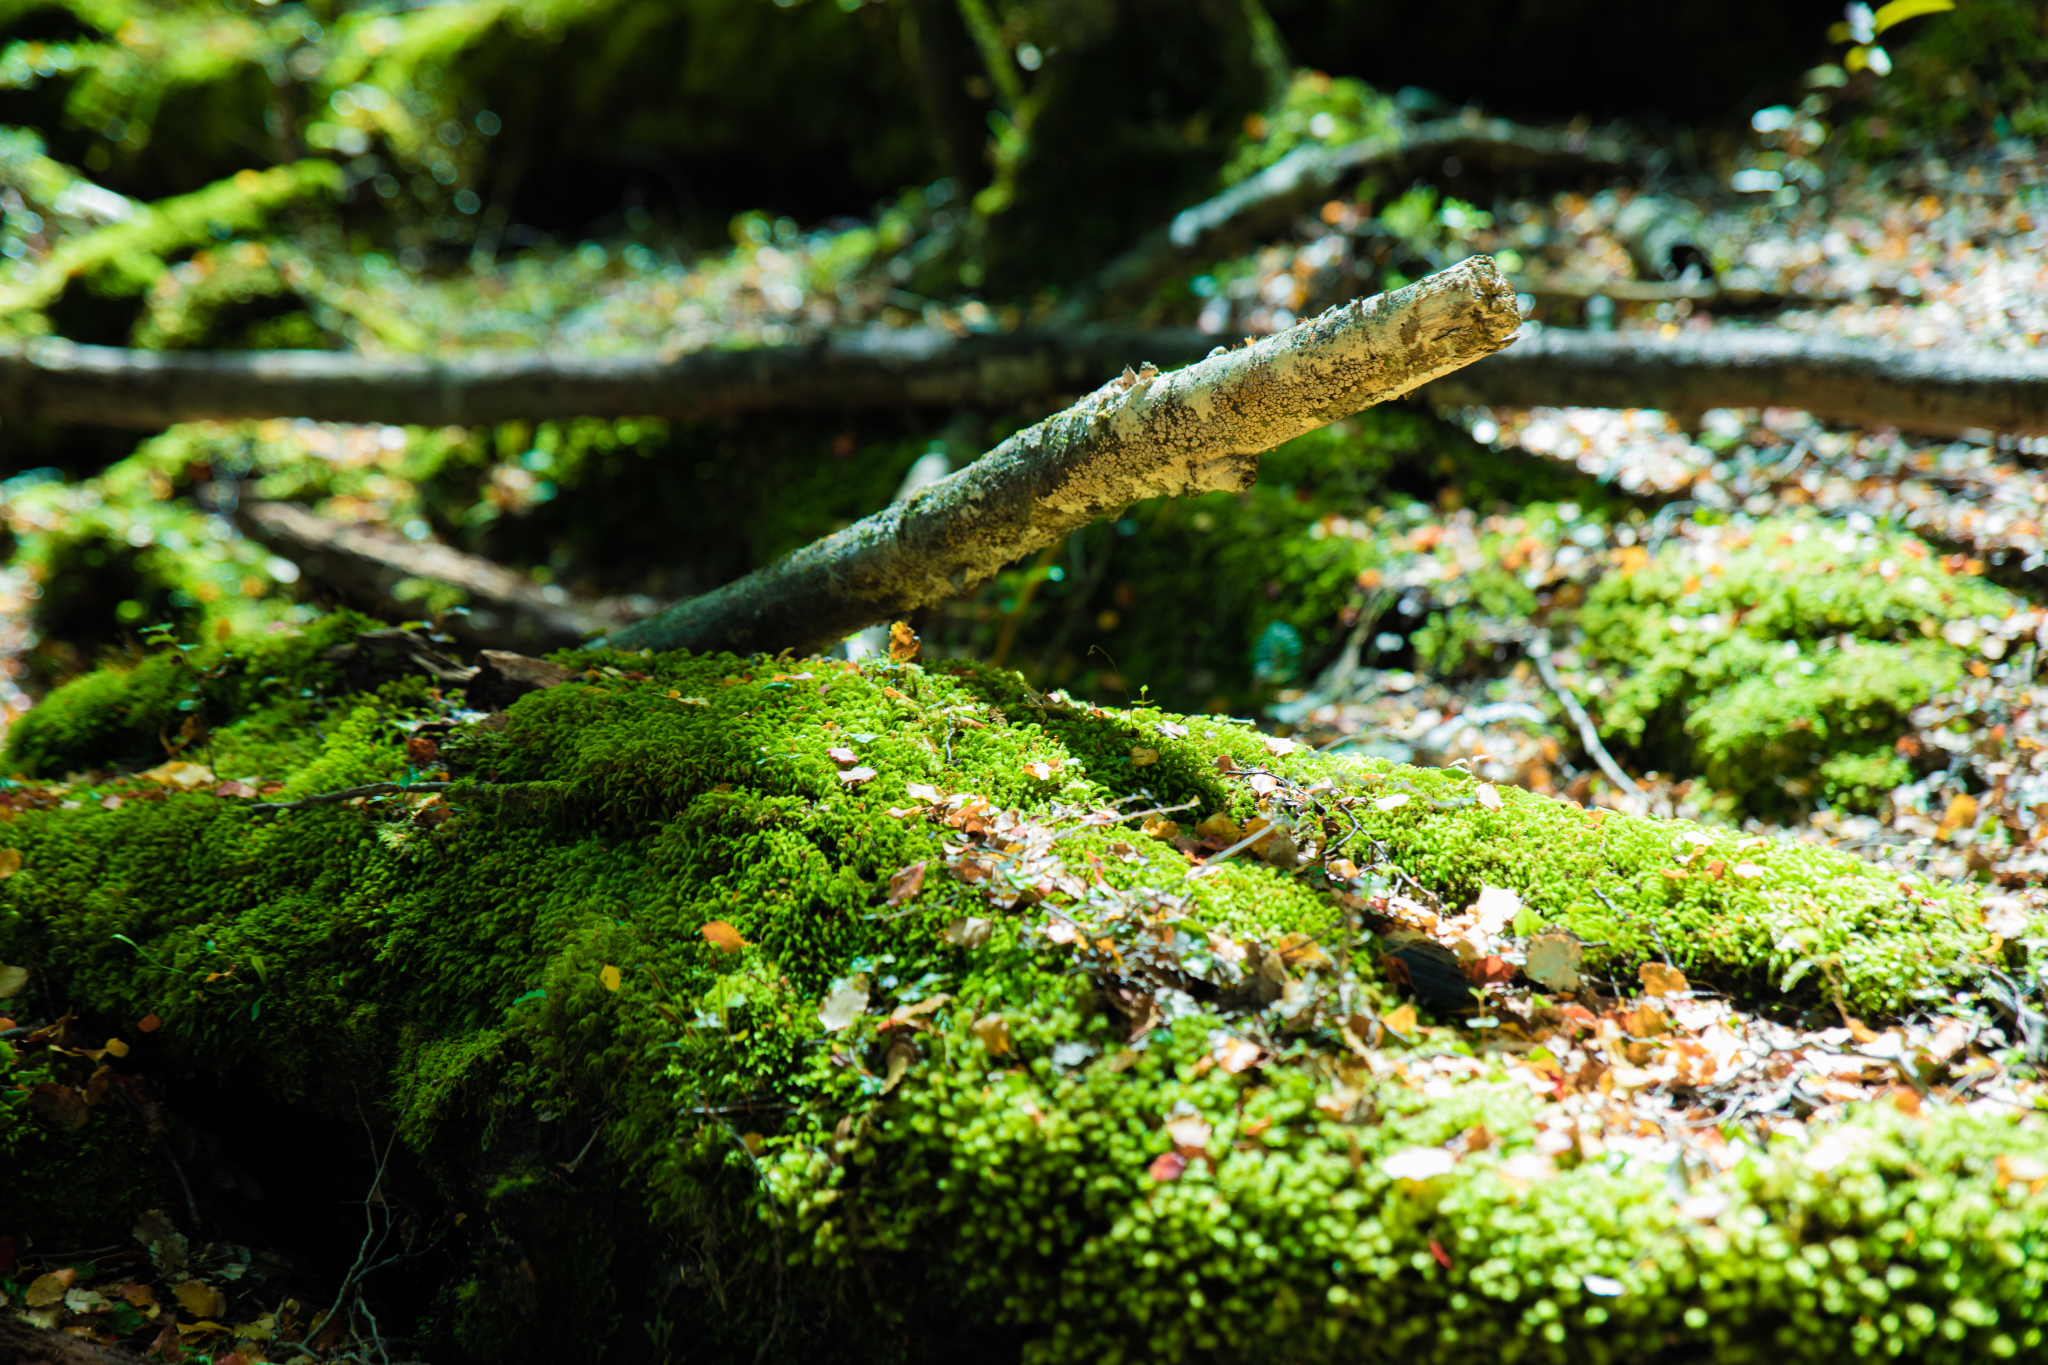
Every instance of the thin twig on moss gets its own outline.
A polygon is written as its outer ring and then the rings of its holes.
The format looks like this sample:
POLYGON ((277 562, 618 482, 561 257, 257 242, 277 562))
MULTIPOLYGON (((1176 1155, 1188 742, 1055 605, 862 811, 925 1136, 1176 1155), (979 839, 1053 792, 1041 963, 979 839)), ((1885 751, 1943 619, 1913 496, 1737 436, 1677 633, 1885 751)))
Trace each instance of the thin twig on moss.
POLYGON ((1633 815, 1647 813, 1650 797, 1620 767, 1605 748, 1589 715, 1563 682, 1545 649, 1539 645, 1528 650, 1545 684, 1558 699, 1578 730, 1582 743, 1601 770, 1631 801, 1633 815))
POLYGON ((337 804, 356 799, 403 793, 430 793, 448 790, 457 784, 450 782, 420 782, 408 784, 393 782, 378 782, 321 794, 289 802, 258 802, 247 807, 252 813, 267 814, 337 804))

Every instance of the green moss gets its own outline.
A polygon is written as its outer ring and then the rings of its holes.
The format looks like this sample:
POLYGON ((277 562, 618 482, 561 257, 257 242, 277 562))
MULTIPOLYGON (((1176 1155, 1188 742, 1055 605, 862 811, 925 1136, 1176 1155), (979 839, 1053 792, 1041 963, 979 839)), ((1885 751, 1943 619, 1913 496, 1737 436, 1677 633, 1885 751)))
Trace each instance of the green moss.
MULTIPOLYGON (((1728 1201, 1711 1223, 1677 1213, 1655 1154, 1567 1158, 1556 1178, 1529 1184, 1502 1163, 1535 1143, 1538 1103, 1484 1055, 1424 1094, 1425 1059, 1474 1049, 1458 1030, 1427 1028, 1365 1068, 1326 1023, 1273 1024, 1270 1060, 1235 1076, 1207 1065, 1212 1030, 1244 1028, 1257 1011, 1221 989, 1171 1005, 1141 1043, 1068 950, 945 869, 955 833, 923 816, 910 783, 968 792, 1060 828, 1060 865, 1107 889, 1051 901, 1114 942, 1121 895, 1170 910, 1200 970, 1231 977, 1199 944, 1333 931, 1349 885, 1240 858, 1194 880, 1177 850, 1081 812, 1178 804, 1247 819, 1256 800, 1217 760, 1327 783, 1332 836, 1353 824, 1454 906, 1486 884, 1515 887, 1538 915, 1593 939, 1593 968, 1625 975, 1668 942, 1693 979, 1761 1004, 1816 990, 1872 1017, 1969 983, 1989 943, 1967 890, 1904 883, 1841 854, 1581 809, 1514 790, 1489 811, 1463 775, 1270 748, 1241 724, 1037 699, 1016 675, 953 661, 927 667, 584 652, 561 656, 583 679, 518 700, 499 727, 450 734, 443 751, 470 780, 432 803, 415 797, 263 815, 211 793, 148 798, 121 781, 25 800, 0 835, 23 865, 0 885, 0 960, 29 964, 78 1008, 165 1021, 153 1042, 175 1066, 235 1069, 282 1100, 319 1111, 354 1084, 389 1107, 403 1139, 483 1228, 442 1330, 482 1359, 542 1360, 656 1314, 703 1356, 812 1358, 885 1359, 949 1325, 1032 1340, 1032 1359, 1460 1357, 1623 1360, 1682 1345, 1735 1359, 1823 1357, 1865 1317, 1930 1361, 2026 1346, 2044 1302, 2021 1249, 2048 1230, 2048 1202, 1998 1184, 1992 1160, 2039 1142, 2032 1129, 1944 1110, 1917 1125, 1868 1117, 1843 1129, 1841 1162, 1782 1146, 1752 1152, 1708 1185, 1728 1201), (1181 1104, 1213 1123, 1215 1163, 1161 1186, 1146 1171, 1169 1148, 1160 1123, 1181 1104), (1389 1179, 1381 1159, 1485 1124, 1495 1143, 1421 1186, 1389 1179), (645 1297, 616 1258, 644 1234, 678 1269, 645 1297), (854 1024, 827 1033, 819 1002, 850 981, 872 1000, 854 1024), (991 1056, 970 1026, 992 1012, 1006 1020, 1010 1050, 991 1056), (965 915, 992 919, 987 943, 966 949, 946 934, 965 915), (921 860, 923 889, 891 906, 891 876, 921 860), (887 1026, 892 1008, 919 1005, 927 1032, 887 1026), (716 919, 745 941, 728 953, 700 931, 716 919)), ((404 772, 399 711, 424 699, 389 690, 340 698, 315 755, 286 777, 294 795, 404 772)), ((131 728, 69 731, 66 763, 99 767, 131 728)), ((1358 1010, 1393 1001, 1362 948, 1345 979, 1358 1010)), ((122 689, 102 681, 80 690, 103 712, 122 689)))
MULTIPOLYGON (((1843 756, 1869 753, 1899 736, 1910 710, 1959 680, 1977 652, 1943 634, 1951 624, 2010 615, 2017 599, 1977 577, 1946 573, 1917 539, 1898 533, 1853 534, 1805 520, 1776 520, 1704 552, 1671 551, 1607 574, 1593 587, 1579 616, 1590 661, 1607 673, 1609 686, 1599 705, 1602 728, 1666 771, 1694 772, 1743 810, 1766 811, 1796 804, 1823 783, 1841 780, 1816 770, 1843 756)), ((1847 793, 1875 776, 1866 764, 1862 776, 1841 788, 1847 793)), ((1866 806, 1882 793, 1869 789, 1859 800, 1866 806)))

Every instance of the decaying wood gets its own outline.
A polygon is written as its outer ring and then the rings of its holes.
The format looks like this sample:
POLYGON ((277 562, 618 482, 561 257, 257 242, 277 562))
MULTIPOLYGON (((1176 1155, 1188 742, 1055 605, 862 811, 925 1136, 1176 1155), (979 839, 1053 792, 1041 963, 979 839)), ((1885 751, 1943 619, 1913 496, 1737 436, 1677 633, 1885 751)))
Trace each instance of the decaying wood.
POLYGON ((465 644, 543 651, 567 647, 651 611, 659 604, 639 599, 579 599, 558 588, 538 586, 527 577, 488 560, 435 543, 417 543, 386 531, 338 523, 289 503, 251 502, 241 506, 236 520, 246 534, 300 567, 307 577, 383 616, 419 614, 420 606, 396 595, 397 586, 411 578, 456 586, 467 595, 466 611, 444 615, 440 627, 465 644))
POLYGON ((1645 155, 1616 137, 1532 128, 1501 120, 1473 116, 1439 120, 1336 146, 1310 145, 1293 150, 1268 167, 1202 203, 1188 209, 1111 261, 1065 302, 1061 315, 1074 320, 1097 310, 1142 300, 1161 284, 1249 250, 1258 243, 1285 234, 1297 220, 1369 170, 1432 175, 1454 159, 1460 166, 1487 171, 1611 173, 1641 166, 1645 155))
POLYGON ((594 356, 523 351, 472 352, 441 360, 317 351, 227 352, 151 352, 42 340, 0 347, 0 415, 148 430, 188 421, 295 417, 322 421, 430 425, 623 416, 687 419, 757 412, 842 412, 972 404, 987 410, 1082 391, 1141 353, 1170 364, 1200 357, 1216 340, 1190 328, 1171 333, 1103 326, 956 335, 943 329, 874 327, 811 343, 750 349, 594 356))
POLYGON ((1306 431, 1405 393, 1509 344, 1519 322, 1514 294, 1489 257, 1476 257, 1404 289, 1339 306, 1308 322, 1234 351, 1219 347, 1205 360, 1173 373, 1129 370, 1064 411, 1012 437, 971 465, 901 502, 736 582, 612 633, 607 643, 618 648, 766 651, 814 646, 968 590, 1019 558, 1144 498, 1246 488, 1255 478, 1259 453, 1306 431))
POLYGON ((1441 405, 1651 408, 1691 417, 1713 408, 1794 407, 1843 424, 1953 435, 1971 430, 2020 434, 2048 434, 2048 356, 2037 352, 1915 348, 1778 331, 1725 329, 1666 338, 1635 332, 1602 333, 1545 329, 1500 355, 1429 387, 1422 398, 1441 405))
MULTIPOLYGON (((180 421, 295 416, 324 420, 432 424, 618 416, 702 417, 764 411, 831 413, 970 405, 988 411, 1079 392, 1139 356, 1169 367, 1200 358, 1219 340, 1196 329, 1083 328, 958 335, 932 328, 875 329, 815 344, 674 356, 546 356, 535 353, 485 353, 438 362, 325 353, 159 353, 45 344, 0 351, 0 418, 17 415, 149 429, 180 421)), ((1456 386, 1438 385, 1424 396, 1444 404, 1661 408, 1680 411, 1772 405, 1809 410, 1834 421, 1947 435, 1974 429, 2020 434, 2048 432, 2048 360, 2032 352, 1916 348, 1881 342, 1831 341, 1788 332, 1723 330, 1668 339, 1644 333, 1598 334, 1554 329, 1460 372, 1456 386)), ((1754 301, 1710 284, 1517 281, 1526 292, 1636 300, 1694 297, 1754 301)))
POLYGON ((20 1318, 0 1314, 0 1361, 7 1365, 141 1365, 143 1357, 122 1349, 108 1347, 60 1331, 39 1328, 20 1318))

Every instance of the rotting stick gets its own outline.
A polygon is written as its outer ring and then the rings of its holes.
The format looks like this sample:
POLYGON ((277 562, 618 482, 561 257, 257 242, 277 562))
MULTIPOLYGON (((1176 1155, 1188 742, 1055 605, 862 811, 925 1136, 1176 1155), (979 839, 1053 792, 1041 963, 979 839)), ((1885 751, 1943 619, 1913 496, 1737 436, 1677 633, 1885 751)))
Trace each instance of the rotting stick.
POLYGON ((1244 489, 1255 479, 1259 454, 1288 439, 1419 387, 1509 344, 1520 321, 1514 294, 1489 257, 1475 257, 1406 288, 1348 304, 1234 352, 1218 347, 1204 360, 1173 373, 1133 369, 927 489, 739 580, 614 632, 605 643, 614 648, 762 651, 814 647, 965 591, 1049 543, 1145 498, 1244 489))

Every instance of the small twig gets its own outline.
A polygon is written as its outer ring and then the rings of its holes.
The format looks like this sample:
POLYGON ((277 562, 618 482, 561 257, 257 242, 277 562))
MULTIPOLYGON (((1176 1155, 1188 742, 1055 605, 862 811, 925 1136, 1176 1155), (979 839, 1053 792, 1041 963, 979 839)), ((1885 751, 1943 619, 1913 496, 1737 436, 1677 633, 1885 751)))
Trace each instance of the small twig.
POLYGON ((445 791, 455 786, 453 782, 423 782, 407 784, 392 782, 378 782, 321 794, 289 802, 268 802, 254 803, 247 808, 253 813, 266 814, 336 804, 355 799, 402 793, 445 791))
POLYGON ((1639 814, 1647 814, 1650 798, 1620 767, 1605 748, 1589 715, 1563 682, 1544 647, 1533 642, 1528 652, 1544 682, 1558 699, 1577 728, 1582 742, 1603 773, 1621 790, 1641 803, 1639 814))

